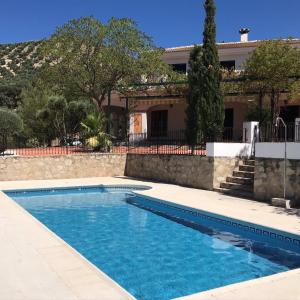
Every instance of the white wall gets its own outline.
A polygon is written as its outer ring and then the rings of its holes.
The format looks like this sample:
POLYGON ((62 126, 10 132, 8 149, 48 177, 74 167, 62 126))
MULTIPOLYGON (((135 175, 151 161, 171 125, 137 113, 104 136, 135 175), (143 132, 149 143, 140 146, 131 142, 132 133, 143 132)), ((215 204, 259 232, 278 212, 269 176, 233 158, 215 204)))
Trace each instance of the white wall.
MULTIPOLYGON (((255 156, 261 158, 275 158, 280 159, 284 158, 284 143, 256 143, 255 148, 255 156)), ((290 159, 300 159, 300 143, 287 143, 287 158, 290 159)))
MULTIPOLYGON (((228 49, 219 49, 218 52, 220 61, 222 61, 235 60, 236 64, 236 69, 239 70, 243 69, 243 65, 248 58, 250 54, 255 48, 253 47, 245 47, 233 48, 229 47, 228 49)), ((185 50, 172 52, 167 52, 163 55, 163 59, 166 63, 171 64, 175 64, 184 63, 188 64, 190 52, 191 51, 193 47, 189 47, 185 50)))
MULTIPOLYGON (((252 145, 248 143, 206 143, 207 155, 209 157, 250 157, 251 155, 252 145)), ((255 157, 262 158, 267 158, 284 159, 284 143, 255 143, 255 157)), ((300 159, 300 143, 287 143, 287 159, 300 159)))
POLYGON ((207 152, 207 156, 210 157, 250 157, 251 155, 251 151, 252 145, 248 143, 207 143, 206 146, 207 152))
POLYGON ((243 142, 250 143, 252 143, 254 138, 255 130, 256 126, 258 129, 259 122, 244 122, 243 125, 243 142))

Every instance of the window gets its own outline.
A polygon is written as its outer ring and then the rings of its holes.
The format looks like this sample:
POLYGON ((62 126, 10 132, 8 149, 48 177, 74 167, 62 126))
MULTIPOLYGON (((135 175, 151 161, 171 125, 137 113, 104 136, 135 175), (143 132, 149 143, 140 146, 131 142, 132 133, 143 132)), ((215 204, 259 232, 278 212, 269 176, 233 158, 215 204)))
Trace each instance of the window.
POLYGON ((173 70, 179 73, 187 74, 186 73, 187 69, 187 65, 185 64, 172 64, 170 65, 173 69, 173 70))
POLYGON ((235 70, 235 60, 230 60, 226 61, 221 61, 220 64, 221 68, 223 68, 229 70, 235 70))
POLYGON ((168 111, 166 110, 160 110, 156 111, 152 111, 151 114, 151 136, 154 137, 160 137, 167 136, 168 122, 168 111))

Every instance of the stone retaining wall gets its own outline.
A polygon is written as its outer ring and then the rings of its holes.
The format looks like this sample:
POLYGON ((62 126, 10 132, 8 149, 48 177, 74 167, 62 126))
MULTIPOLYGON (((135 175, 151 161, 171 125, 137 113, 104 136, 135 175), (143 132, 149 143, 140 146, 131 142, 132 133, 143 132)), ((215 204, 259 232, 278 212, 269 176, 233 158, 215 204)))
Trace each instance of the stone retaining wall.
POLYGON ((195 156, 173 155, 161 155, 127 154, 126 175, 132 177, 155 180, 186 186, 210 190, 220 187, 220 183, 226 179, 226 177, 232 175, 233 170, 238 166, 239 159, 233 158, 218 158, 195 156))
MULTIPOLYGON (((283 177, 284 159, 256 158, 255 161, 255 169, 254 192, 255 198, 261 200, 265 201, 269 201, 273 197, 283 197, 283 177)), ((294 160, 290 159, 292 160, 287 160, 287 181, 286 188, 287 198, 292 200, 296 200, 300 205, 300 160, 294 160)))
POLYGON ((215 188, 219 188, 222 181, 225 181, 227 176, 231 176, 234 169, 236 169, 239 163, 239 159, 235 158, 215 157, 207 157, 182 155, 120 154, 85 154, 81 155, 71 155, 36 157, 10 157, 0 158, 0 181, 25 180, 65 179, 72 178, 121 176, 126 175, 131 177, 142 178, 197 188, 211 190, 215 188))
POLYGON ((84 154, 82 155, 70 155, 56 156, 34 157, 0 157, 0 180, 4 181, 21 180, 66 179, 71 178, 96 177, 121 176, 124 175, 126 160, 126 154, 84 154))

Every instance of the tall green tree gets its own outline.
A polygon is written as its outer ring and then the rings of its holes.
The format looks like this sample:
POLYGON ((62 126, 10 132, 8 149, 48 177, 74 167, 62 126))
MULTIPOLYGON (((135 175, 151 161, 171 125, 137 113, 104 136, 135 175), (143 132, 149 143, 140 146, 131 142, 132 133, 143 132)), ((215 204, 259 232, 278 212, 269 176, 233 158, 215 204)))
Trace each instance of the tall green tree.
POLYGON ((279 105, 280 95, 284 93, 287 94, 288 98, 292 99, 299 88, 299 79, 297 78, 300 74, 300 51, 296 48, 290 45, 290 41, 265 41, 260 44, 253 52, 245 64, 245 76, 249 78, 245 83, 245 87, 247 91, 251 90, 259 93, 259 104, 262 108, 262 97, 267 96, 270 100, 270 106, 273 123, 279 114, 280 105, 279 105))
POLYGON ((213 0, 206 0, 204 5, 206 12, 206 16, 203 36, 203 44, 202 48, 197 47, 192 51, 190 59, 189 86, 188 100, 187 117, 187 122, 188 139, 192 145, 201 134, 206 139, 216 140, 221 136, 223 131, 224 117, 224 104, 221 86, 221 73, 217 47, 216 44, 216 33, 215 16, 216 8, 213 0))
POLYGON ((201 97, 199 103, 201 129, 205 137, 216 139, 222 135, 224 122, 224 101, 221 89, 221 74, 219 58, 216 43, 216 28, 215 19, 216 9, 214 0, 206 0, 205 3, 206 16, 204 30, 202 64, 203 64, 201 72, 200 81, 201 97))
POLYGON ((111 90, 118 90, 119 86, 126 86, 133 82, 146 81, 154 76, 157 78, 164 75, 169 66, 160 59, 164 51, 155 46, 150 38, 146 34, 139 30, 135 22, 128 18, 119 19, 111 18, 107 24, 104 24, 92 17, 86 17, 72 20, 58 29, 51 37, 49 41, 46 41, 41 49, 43 55, 51 63, 43 69, 43 75, 44 82, 48 83, 51 87, 55 87, 68 98, 81 97, 90 98, 95 104, 100 111, 104 101, 111 90))

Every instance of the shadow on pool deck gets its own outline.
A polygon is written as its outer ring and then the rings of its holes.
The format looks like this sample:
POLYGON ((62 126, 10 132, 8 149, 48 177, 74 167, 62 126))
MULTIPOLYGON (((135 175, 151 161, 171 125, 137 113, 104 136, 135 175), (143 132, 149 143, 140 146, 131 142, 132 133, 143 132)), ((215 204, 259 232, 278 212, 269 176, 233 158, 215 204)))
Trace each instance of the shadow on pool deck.
POLYGON ((300 210, 299 208, 287 209, 276 207, 274 207, 274 213, 284 215, 288 215, 300 217, 300 210))

